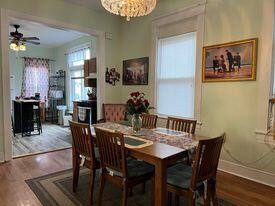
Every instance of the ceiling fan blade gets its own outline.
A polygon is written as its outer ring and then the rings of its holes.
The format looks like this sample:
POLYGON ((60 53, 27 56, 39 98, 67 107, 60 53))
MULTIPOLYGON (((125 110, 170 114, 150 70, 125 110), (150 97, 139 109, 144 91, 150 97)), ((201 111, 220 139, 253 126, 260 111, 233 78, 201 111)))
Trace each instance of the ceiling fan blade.
POLYGON ((28 41, 28 40, 24 42, 32 44, 36 45, 39 45, 40 43, 41 42, 28 41))
POLYGON ((26 40, 41 40, 37 37, 23 37, 22 39, 23 41, 26 40))

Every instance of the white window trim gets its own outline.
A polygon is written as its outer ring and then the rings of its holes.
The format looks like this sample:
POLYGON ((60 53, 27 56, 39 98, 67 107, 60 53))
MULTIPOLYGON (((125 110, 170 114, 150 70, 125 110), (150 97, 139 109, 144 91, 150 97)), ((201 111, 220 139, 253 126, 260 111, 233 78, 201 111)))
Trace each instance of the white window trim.
MULTIPOLYGON (((150 96, 153 97, 152 102, 155 108, 156 106, 156 85, 157 81, 156 76, 156 71, 158 62, 157 59, 158 31, 159 27, 172 23, 187 19, 191 17, 197 17, 197 27, 196 31, 197 33, 196 48, 197 46, 196 53, 196 64, 195 87, 195 93, 194 118, 198 121, 198 125, 201 125, 201 104, 202 82, 202 75, 201 71, 202 65, 202 50, 204 42, 204 31, 205 5, 206 1, 204 0, 188 7, 171 13, 166 15, 155 18, 152 22, 151 47, 150 60, 151 58, 150 64, 150 68, 152 68, 150 71, 150 80, 152 88, 150 96)), ((160 117, 166 118, 166 116, 162 116, 160 117)))

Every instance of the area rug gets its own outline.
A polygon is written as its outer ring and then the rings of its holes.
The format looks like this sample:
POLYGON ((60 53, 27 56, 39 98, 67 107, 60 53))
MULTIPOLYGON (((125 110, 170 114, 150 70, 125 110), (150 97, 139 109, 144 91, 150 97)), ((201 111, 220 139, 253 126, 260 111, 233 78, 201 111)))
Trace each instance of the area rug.
MULTIPOLYGON (((72 188, 72 170, 67 170, 32 179, 26 180, 26 182, 37 197, 44 206, 76 206, 74 205, 84 206, 88 205, 89 170, 83 168, 80 172, 79 185, 76 193, 73 193, 72 188)), ((151 190, 150 181, 146 185, 146 190, 145 194, 141 194, 141 187, 139 186, 134 187, 133 191, 133 195, 128 199, 128 206, 151 206, 151 190)), ((120 190, 115 187, 107 182, 105 186, 102 205, 105 206, 119 206, 121 202, 121 194, 120 190)), ((97 202, 99 183, 98 175, 97 173, 95 184, 95 189, 94 194, 95 198, 94 205, 98 205, 97 202)), ((233 204, 221 199, 220 198, 219 203, 220 206, 233 206, 233 204)), ((181 198, 181 202, 180 205, 182 206, 186 205, 185 200, 181 198)), ((197 205, 201 205, 199 202, 197 205)))

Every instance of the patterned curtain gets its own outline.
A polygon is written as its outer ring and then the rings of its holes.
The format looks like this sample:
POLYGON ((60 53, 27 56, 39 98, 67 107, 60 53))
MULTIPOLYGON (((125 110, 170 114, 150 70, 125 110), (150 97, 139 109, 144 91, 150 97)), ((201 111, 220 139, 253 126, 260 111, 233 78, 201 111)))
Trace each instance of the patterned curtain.
POLYGON ((35 93, 40 93, 40 97, 43 102, 47 99, 49 87, 49 67, 50 69, 49 61, 48 59, 36 58, 24 58, 24 65, 23 78, 21 94, 22 97, 30 97, 35 96, 35 93))

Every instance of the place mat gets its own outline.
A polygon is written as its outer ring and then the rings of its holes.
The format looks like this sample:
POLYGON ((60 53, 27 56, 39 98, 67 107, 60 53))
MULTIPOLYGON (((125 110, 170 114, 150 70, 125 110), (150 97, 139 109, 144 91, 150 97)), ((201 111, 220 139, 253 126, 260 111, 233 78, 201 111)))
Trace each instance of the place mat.
POLYGON ((142 148, 153 144, 153 142, 149 140, 144 139, 132 136, 124 136, 125 147, 126 146, 128 148, 142 148))
POLYGON ((163 128, 158 127, 154 129, 153 128, 154 132, 161 134, 175 136, 184 136, 188 135, 188 133, 174 130, 163 128))

